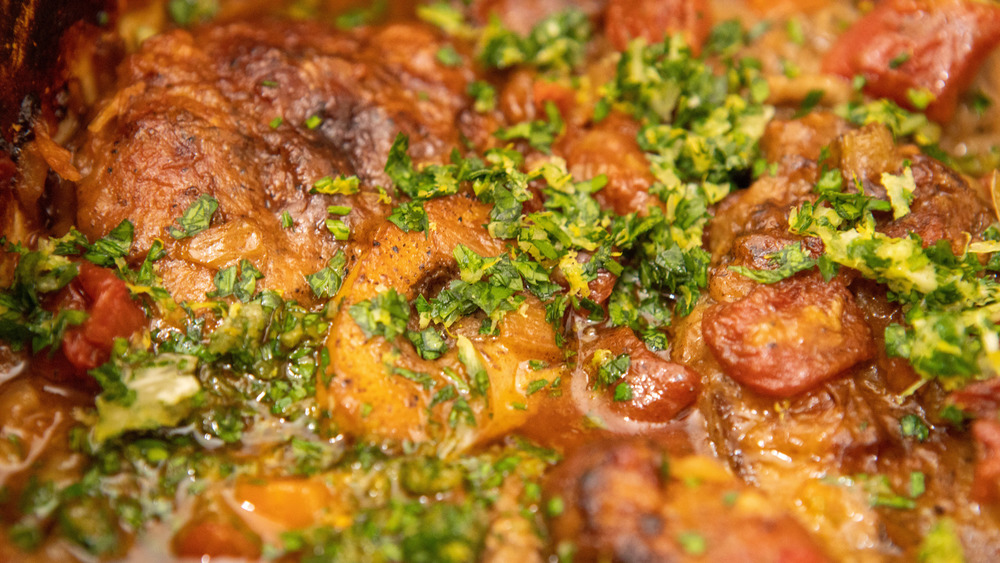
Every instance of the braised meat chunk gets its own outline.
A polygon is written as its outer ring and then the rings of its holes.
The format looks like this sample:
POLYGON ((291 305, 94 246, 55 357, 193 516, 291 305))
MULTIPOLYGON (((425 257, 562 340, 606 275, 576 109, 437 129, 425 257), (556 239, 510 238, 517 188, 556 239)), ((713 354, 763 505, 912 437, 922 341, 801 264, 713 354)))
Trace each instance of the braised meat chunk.
MULTIPOLYGON (((131 260, 141 260, 158 238, 166 244, 171 266, 163 268, 166 286, 179 298, 195 299, 211 289, 216 271, 247 258, 263 273, 263 285, 306 300, 310 296, 303 277, 321 269, 338 247, 324 229, 328 206, 339 201, 334 197, 311 197, 310 192, 321 179, 358 176, 363 192, 387 181, 383 168, 390 146, 400 130, 410 136, 414 154, 426 161, 444 161, 461 139, 484 139, 478 119, 465 117, 471 105, 464 92, 474 77, 469 70, 445 66, 434 58, 441 41, 433 30, 415 25, 398 25, 356 34, 334 34, 312 23, 274 23, 264 26, 242 23, 167 34, 149 40, 119 68, 119 89, 99 107, 76 158, 84 175, 77 188, 79 229, 97 239, 126 218, 137 226, 131 260), (169 229, 204 194, 216 199, 218 207, 205 234, 187 241, 170 235, 169 229), (292 218, 291 228, 281 225, 284 212, 292 218)), ((380 216, 376 205, 368 218, 359 213, 349 219, 359 227, 380 216)))

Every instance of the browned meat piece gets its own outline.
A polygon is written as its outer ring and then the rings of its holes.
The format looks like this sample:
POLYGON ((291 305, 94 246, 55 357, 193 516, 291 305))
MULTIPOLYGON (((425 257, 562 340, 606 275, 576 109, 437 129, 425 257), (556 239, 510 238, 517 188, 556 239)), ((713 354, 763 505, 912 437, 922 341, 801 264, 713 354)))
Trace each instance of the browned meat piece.
POLYGON ((705 560, 710 561, 783 561, 818 562, 829 560, 802 526, 759 494, 745 487, 714 461, 696 456, 670 459, 652 444, 634 440, 590 443, 570 455, 553 473, 546 486, 550 507, 554 501, 564 508, 550 523, 555 542, 571 541, 576 548, 574 561, 602 561, 635 562, 705 560))
POLYGON ((695 54, 700 53, 703 42, 708 36, 712 26, 712 21, 709 3, 705 0, 610 0, 607 9, 605 24, 605 31, 609 39, 617 49, 624 50, 631 39, 642 38, 648 43, 661 42, 667 34, 682 33, 695 54))
POLYGON ((872 123, 860 129, 847 131, 837 138, 831 146, 831 156, 835 162, 839 161, 845 185, 851 189, 857 181, 863 182, 866 192, 870 193, 869 188, 874 184, 879 184, 882 173, 895 171, 901 163, 891 132, 884 125, 872 123))
POLYGON ((784 120, 776 119, 769 122, 760 141, 761 151, 768 162, 778 162, 788 156, 798 156, 815 161, 819 159, 821 149, 831 144, 836 138, 847 130, 847 122, 831 113, 825 112, 814 112, 798 119, 784 120))
MULTIPOLYGON (((815 257, 822 253, 822 242, 814 238, 804 238, 788 233, 786 229, 770 228, 737 236, 729 253, 722 258, 720 265, 710 270, 709 289, 711 297, 719 302, 730 302, 741 299, 751 292, 758 284, 749 278, 730 269, 731 266, 741 266, 756 270, 774 269, 769 257, 789 245, 801 244, 805 251, 815 257)), ((770 209, 766 205, 763 209, 770 209)))
POLYGON ((626 353, 630 358, 629 369, 620 380, 631 389, 631 398, 627 400, 613 400, 617 384, 606 387, 606 395, 610 410, 631 420, 646 422, 669 422, 695 401, 701 385, 699 375, 692 369, 666 360, 649 350, 629 327, 603 330, 592 340, 583 343, 579 354, 592 385, 597 385, 598 366, 594 365, 595 353, 600 351, 611 358, 626 353))
POLYGON ((786 233, 788 226, 787 217, 790 209, 805 201, 814 199, 813 189, 818 175, 818 167, 814 162, 803 159, 795 159, 794 168, 786 170, 779 176, 765 176, 756 181, 747 189, 735 193, 719 204, 717 211, 708 228, 708 248, 716 265, 734 247, 736 237, 742 234, 764 230, 786 233))
POLYGON ((595 197, 601 205, 623 215, 632 212, 646 213, 649 205, 655 204, 659 200, 649 195, 648 190, 654 179, 650 171, 649 164, 637 141, 638 123, 624 115, 616 113, 589 129, 567 137, 556 150, 557 154, 563 155, 566 159, 569 170, 578 180, 587 180, 603 174, 607 177, 608 183, 604 188, 596 193, 595 197))
POLYGON ((955 255, 961 255, 967 243, 969 235, 978 235, 996 219, 989 207, 958 173, 951 170, 939 162, 928 157, 918 156, 913 159, 912 171, 916 187, 909 214, 884 226, 881 230, 889 236, 903 237, 912 231, 922 238, 924 246, 930 246, 941 240, 948 240, 955 255))
POLYGON ((706 311, 702 324, 705 340, 727 375, 760 393, 782 397, 789 397, 812 388, 860 362, 874 357, 875 349, 870 330, 851 293, 838 281, 824 282, 818 274, 808 274, 784 280, 773 285, 759 285, 746 297, 733 303, 722 303, 706 311))
MULTIPOLYGON (((474 76, 471 69, 446 67, 434 57, 443 42, 431 29, 417 25, 397 25, 344 34, 311 23, 275 23, 265 26, 243 22, 170 33, 149 40, 120 67, 120 89, 104 101, 83 142, 76 163, 84 176, 77 189, 79 228, 92 238, 102 236, 125 218, 137 225, 133 259, 143 256, 155 238, 164 240, 173 260, 162 269, 173 272, 164 281, 181 299, 202 299, 215 271, 247 256, 265 273, 264 285, 300 299, 309 298, 303 275, 321 269, 337 247, 324 226, 326 208, 335 198, 308 194, 313 183, 325 176, 358 175, 365 190, 388 182, 383 170, 388 149, 399 130, 411 136, 411 154, 418 160, 442 160, 465 137, 475 142, 489 137, 464 94, 474 76), (201 193, 217 198, 220 207, 208 231, 176 245, 166 230, 201 193), (295 226, 284 230, 279 219, 284 211, 292 216, 295 226)), ((358 208, 347 221, 356 227, 367 218, 378 219, 381 213, 365 216, 358 208)), ((348 201, 358 207, 372 207, 363 201, 348 201)))

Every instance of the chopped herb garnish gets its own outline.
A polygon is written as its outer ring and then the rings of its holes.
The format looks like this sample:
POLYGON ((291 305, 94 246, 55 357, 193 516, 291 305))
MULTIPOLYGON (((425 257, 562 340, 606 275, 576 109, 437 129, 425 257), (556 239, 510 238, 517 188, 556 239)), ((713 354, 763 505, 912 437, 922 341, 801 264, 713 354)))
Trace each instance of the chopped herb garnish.
POLYGON ((903 436, 907 437, 911 437, 921 442, 925 441, 929 436, 929 428, 920 417, 912 414, 906 414, 900 420, 900 430, 903 436))
POLYGON ((993 100, 981 90, 976 90, 971 95, 969 103, 970 106, 977 116, 982 117, 992 106, 993 100))
POLYGON ((778 252, 765 256, 769 262, 775 268, 766 270, 758 270, 740 266, 729 266, 729 269, 760 283, 772 284, 787 278, 799 272, 810 269, 819 263, 803 250, 801 242, 785 246, 778 252))
POLYGON ((359 185, 360 181, 357 176, 341 176, 335 177, 325 176, 314 183, 310 193, 317 193, 331 195, 350 195, 359 192, 359 185))
POLYGON ((467 375, 472 383, 472 389, 482 396, 487 396, 490 384, 489 376, 478 352, 469 339, 459 334, 456 339, 459 359, 465 368, 467 375))
POLYGON ((543 389, 549 385, 549 381, 545 379, 537 379, 530 382, 526 390, 527 395, 531 395, 543 389))
POLYGON ((339 291, 345 276, 346 257, 343 251, 339 251, 331 257, 326 267, 315 273, 306 276, 306 279, 310 286, 314 294, 318 298, 331 298, 339 291))
POLYGON ((708 549, 707 541, 703 535, 694 531, 687 531, 677 535, 677 541, 683 551, 688 555, 697 556, 703 555, 708 549))
POLYGON ((547 121, 539 120, 520 123, 511 127, 498 129, 494 134, 498 139, 506 141, 521 139, 527 141, 530 146, 547 154, 551 152, 551 145, 562 131, 564 126, 559 110, 552 101, 546 101, 545 108, 547 121))
POLYGON ((813 89, 808 92, 801 103, 799 108, 795 114, 796 118, 804 116, 812 111, 822 100, 825 94, 825 91, 821 89, 813 89))
POLYGON ((804 33, 802 27, 801 21, 797 18, 793 17, 786 21, 786 32, 790 40, 797 45, 803 45, 805 41, 804 33))
POLYGON ((218 4, 217 0, 169 0, 167 3, 167 10, 172 20, 178 25, 182 27, 188 27, 204 21, 210 20, 214 16, 218 9, 218 4))
POLYGON ((203 194, 190 204, 181 217, 176 219, 176 225, 169 228, 170 235, 177 240, 193 236, 209 228, 213 216, 219 207, 218 201, 210 195, 203 194))
POLYGON ((404 296, 397 293, 395 289, 389 289, 368 300, 362 301, 351 306, 348 312, 369 339, 375 336, 382 336, 390 341, 403 334, 410 315, 410 307, 404 296))
POLYGON ((889 62, 889 69, 898 69, 910 59, 912 55, 908 52, 903 52, 892 58, 889 62))
POLYGON ((304 124, 307 128, 311 130, 315 129, 321 125, 323 120, 319 115, 313 115, 306 119, 304 124))
POLYGON ((428 327, 420 331, 407 331, 407 337, 413 344, 421 358, 428 360, 434 360, 438 358, 448 351, 448 347, 447 342, 441 334, 432 327, 428 327))
POLYGON ((475 81, 470 83, 467 90, 467 94, 473 98, 474 102, 473 109, 481 114, 495 109, 497 96, 495 88, 487 82, 481 81, 475 81))
POLYGON ((325 222, 327 228, 331 234, 333 234, 336 240, 344 241, 350 239, 350 229, 343 221, 334 219, 327 219, 325 222))
POLYGON ((449 67, 455 67, 462 64, 462 59, 460 54, 451 45, 447 45, 440 48, 436 53, 436 59, 442 64, 449 67))
POLYGON ((396 366, 391 369, 392 374, 402 377, 420 385, 426 389, 431 389, 434 385, 434 379, 428 374, 423 372, 419 372, 396 366))

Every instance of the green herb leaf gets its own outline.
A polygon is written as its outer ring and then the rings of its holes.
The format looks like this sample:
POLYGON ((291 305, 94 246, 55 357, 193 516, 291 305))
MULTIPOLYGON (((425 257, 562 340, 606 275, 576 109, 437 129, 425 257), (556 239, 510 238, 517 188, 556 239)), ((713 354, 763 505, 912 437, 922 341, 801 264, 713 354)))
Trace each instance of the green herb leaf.
POLYGON ((371 299, 359 302, 350 307, 348 312, 369 339, 375 336, 382 336, 387 340, 391 341, 400 335, 404 334, 410 314, 410 308, 406 299, 395 290, 390 288, 371 299))
POLYGON ((170 235, 176 239, 188 238, 208 229, 214 214, 218 209, 219 205, 215 198, 207 194, 203 194, 190 204, 181 217, 176 219, 176 226, 171 226, 169 230, 170 235))
POLYGON ((490 384, 489 376, 483 364, 480 356, 469 339, 459 334, 456 338, 459 359, 465 368, 467 374, 472 383, 473 390, 481 396, 487 396, 490 384))
POLYGON ((801 242, 784 246, 780 251, 766 257, 775 268, 768 270, 756 270, 741 266, 729 266, 729 269, 760 283, 771 284, 787 278, 799 272, 810 269, 817 265, 817 261, 804 251, 801 242))
POLYGON ((345 268, 347 260, 343 251, 339 251, 330 258, 326 267, 315 273, 306 276, 306 279, 310 286, 314 294, 318 298, 332 298, 340 290, 346 273, 345 268))

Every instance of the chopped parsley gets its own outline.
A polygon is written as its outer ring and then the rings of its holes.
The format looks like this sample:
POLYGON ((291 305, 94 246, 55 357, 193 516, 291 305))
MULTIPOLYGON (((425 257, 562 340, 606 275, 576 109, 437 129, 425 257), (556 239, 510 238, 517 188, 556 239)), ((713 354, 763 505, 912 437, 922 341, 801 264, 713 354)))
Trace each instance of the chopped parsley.
POLYGON ((571 9, 547 17, 536 24, 527 36, 521 36, 505 27, 496 16, 492 16, 487 25, 481 32, 479 60, 489 68, 506 69, 517 65, 534 67, 541 70, 564 71, 572 70, 583 62, 586 45, 590 38, 592 31, 589 19, 582 11, 571 9))
POLYGON ((604 386, 611 386, 623 379, 628 372, 630 366, 631 360, 629 355, 624 353, 614 356, 607 350, 598 350, 594 355, 593 361, 597 368, 597 384, 604 386))
POLYGON ((318 298, 332 298, 341 288, 345 275, 345 268, 347 260, 343 251, 338 251, 328 262, 327 266, 315 273, 305 276, 314 294, 318 298))
POLYGON ((497 94, 495 88, 487 82, 477 80, 470 83, 467 89, 467 94, 474 99, 473 109, 481 114, 495 109, 497 101, 497 94))
POLYGON ((212 19, 215 15, 218 9, 218 0, 169 0, 167 3, 167 11, 173 21, 178 25, 182 27, 187 27, 212 19))
POLYGON ((900 420, 900 430, 903 436, 915 438, 917 441, 924 442, 929 436, 929 429, 925 422, 918 416, 911 414, 906 414, 900 420))
POLYGON ((347 241, 350 237, 350 228, 343 220, 333 219, 326 219, 325 224, 329 232, 334 235, 334 238, 339 241, 347 241))
POLYGON ((208 229, 213 216, 219 207, 218 201, 213 197, 207 194, 203 194, 193 201, 180 217, 176 219, 176 225, 169 227, 169 234, 176 239, 188 238, 208 229))
POLYGON ((441 333, 429 326, 420 331, 407 331, 407 337, 414 346, 421 358, 428 360, 434 360, 440 357, 449 350, 448 345, 441 333))
POLYGON ((339 176, 335 177, 325 176, 314 183, 310 193, 315 193, 331 195, 350 195, 359 192, 359 180, 357 176, 339 176))
POLYGON ((323 120, 320 116, 316 115, 311 115, 313 116, 308 117, 304 123, 306 128, 312 130, 318 128, 322 124, 323 120))
POLYGON ((685 531, 677 536, 677 541, 684 553, 693 556, 700 556, 706 553, 708 546, 706 538, 701 534, 695 531, 685 531))
POLYGON ((889 61, 889 69, 898 69, 909 60, 913 56, 908 52, 901 52, 889 61))
POLYGON ((442 64, 449 67, 455 67, 462 64, 462 59, 460 54, 451 45, 447 45, 440 48, 436 53, 435 58, 442 64))
POLYGON ((483 363, 481 357, 469 339, 459 334, 456 339, 459 360, 463 365, 467 375, 472 384, 472 389, 481 396, 487 396, 490 384, 489 376, 483 363))
POLYGON ((550 153, 552 144, 565 127, 558 109, 550 100, 545 103, 545 110, 547 121, 539 120, 528 122, 522 122, 513 126, 496 130, 494 134, 498 139, 506 141, 522 139, 528 142, 529 146, 546 154, 550 153))
POLYGON ((410 307, 405 297, 397 293, 395 289, 391 288, 380 293, 371 299, 358 302, 350 307, 348 312, 369 339, 375 336, 381 336, 390 341, 405 333, 406 327, 410 314, 410 307))
POLYGON ((959 535, 952 520, 945 517, 936 522, 921 542, 918 559, 922 563, 961 563, 966 561, 959 535))
POLYGON ((758 270, 740 266, 729 266, 729 269, 760 283, 772 284, 787 278, 799 272, 810 269, 817 265, 818 261, 803 250, 801 242, 786 246, 777 252, 766 257, 775 269, 763 270, 758 270))
POLYGON ((238 265, 233 265, 216 273, 213 280, 216 287, 214 291, 208 293, 208 297, 226 297, 232 295, 244 303, 253 298, 256 291, 256 281, 263 278, 263 274, 248 260, 242 259, 238 265))
POLYGON ((55 293, 67 286, 79 273, 79 265, 56 253, 58 242, 47 240, 40 242, 38 250, 30 251, 19 245, 9 245, 1 239, 6 247, 5 251, 19 254, 18 261, 13 273, 13 281, 10 287, 0 291, 0 338, 11 344, 16 351, 29 344, 31 351, 36 353, 47 348, 55 348, 60 345, 65 330, 71 326, 82 324, 88 316, 84 311, 66 309, 53 313, 42 306, 46 295, 55 293))

